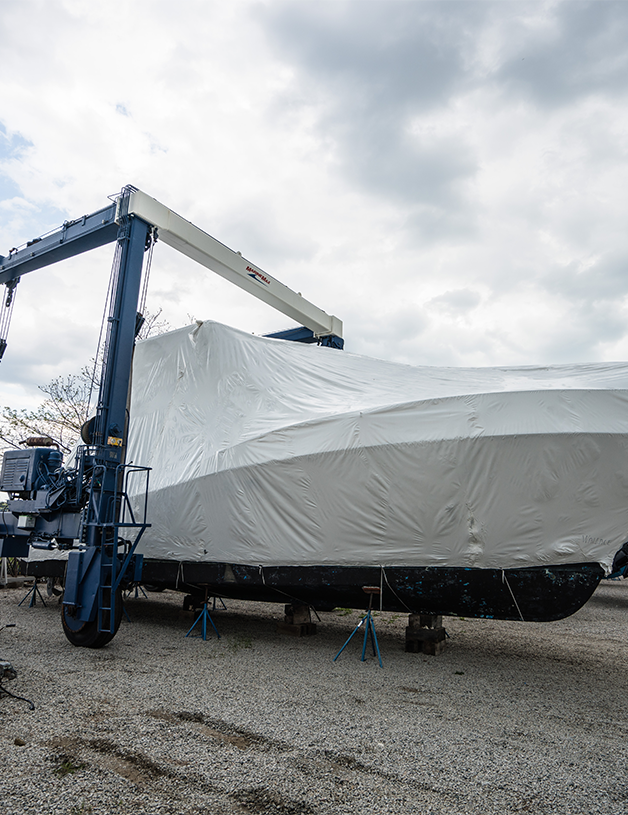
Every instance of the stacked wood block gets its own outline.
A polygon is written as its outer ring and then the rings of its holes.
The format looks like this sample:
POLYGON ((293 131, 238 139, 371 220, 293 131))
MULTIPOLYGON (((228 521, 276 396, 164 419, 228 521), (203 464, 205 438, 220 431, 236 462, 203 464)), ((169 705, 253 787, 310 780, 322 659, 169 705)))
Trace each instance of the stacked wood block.
POLYGON ((443 652, 445 648, 446 632, 442 624, 442 616, 437 615, 409 614, 409 623, 406 629, 406 641, 405 648, 406 652, 437 655, 443 652))
POLYGON ((310 636, 316 634, 316 624, 311 622, 311 611, 309 606, 294 603, 285 605, 285 614, 284 621, 277 623, 278 632, 300 637, 305 636, 310 636))

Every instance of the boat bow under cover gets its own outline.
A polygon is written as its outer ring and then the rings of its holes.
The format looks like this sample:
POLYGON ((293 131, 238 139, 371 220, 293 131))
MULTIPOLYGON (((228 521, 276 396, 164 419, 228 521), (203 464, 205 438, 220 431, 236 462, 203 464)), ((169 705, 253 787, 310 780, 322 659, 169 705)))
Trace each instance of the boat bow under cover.
POLYGON ((141 547, 147 557, 269 566, 437 566, 503 569, 596 562, 608 570, 628 531, 628 366, 621 364, 475 369, 415 367, 366 358, 331 349, 258 337, 210 321, 139 343, 135 354, 128 459, 152 467, 149 506, 151 526, 141 547))
POLYGON ((426 568, 503 570, 590 564, 609 570, 615 553, 628 536, 628 365, 616 364, 474 369, 418 367, 375 360, 331 349, 254 336, 210 321, 144 341, 136 347, 127 460, 150 467, 149 518, 151 522, 140 547, 146 558, 168 561, 265 567, 426 568))

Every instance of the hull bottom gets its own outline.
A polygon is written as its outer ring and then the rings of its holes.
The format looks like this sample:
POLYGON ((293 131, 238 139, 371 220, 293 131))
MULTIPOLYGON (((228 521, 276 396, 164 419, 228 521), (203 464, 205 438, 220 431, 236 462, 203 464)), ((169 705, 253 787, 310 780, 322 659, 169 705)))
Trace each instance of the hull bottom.
MULTIPOLYGON (((195 595, 204 595, 206 586, 210 594, 236 599, 286 603, 293 602, 308 604, 321 611, 330 610, 335 607, 366 608, 367 598, 361 586, 382 586, 381 608, 386 611, 530 621, 550 621, 564 618, 578 611, 592 595, 604 573, 599 564, 589 563, 502 570, 442 567, 384 567, 314 566, 266 567, 166 560, 144 559, 142 582, 155 587, 172 589, 195 595)), ((61 560, 26 562, 27 573, 36 576, 61 576, 65 565, 61 560)))

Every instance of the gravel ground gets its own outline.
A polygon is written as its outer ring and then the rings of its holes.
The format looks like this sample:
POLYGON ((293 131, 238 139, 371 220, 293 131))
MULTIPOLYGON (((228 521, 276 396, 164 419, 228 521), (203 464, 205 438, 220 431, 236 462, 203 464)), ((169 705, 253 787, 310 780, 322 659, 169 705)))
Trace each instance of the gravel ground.
POLYGON ((628 813, 628 729, 627 698, 628 582, 605 582, 581 612, 562 622, 539 624, 448 618, 445 622, 450 637, 444 654, 434 657, 403 652, 406 616, 384 613, 375 617, 384 668, 371 656, 362 664, 357 636, 335 664, 332 659, 361 615, 343 610, 322 614, 317 636, 298 639, 275 632, 283 606, 227 601, 228 609, 213 613, 222 638, 184 639, 192 619, 181 611, 182 596, 171 591, 126 601, 131 623, 124 621, 113 643, 98 651, 73 648, 63 636, 57 600, 31 608, 17 606, 26 589, 0 589, 0 624, 17 623, 0 633, 0 658, 10 661, 19 673, 7 689, 32 699, 37 709, 5 696, 0 699, 0 802, 4 815, 167 813, 182 815, 249 813, 276 815, 327 815, 331 813, 428 813, 454 815, 501 813, 628 813))

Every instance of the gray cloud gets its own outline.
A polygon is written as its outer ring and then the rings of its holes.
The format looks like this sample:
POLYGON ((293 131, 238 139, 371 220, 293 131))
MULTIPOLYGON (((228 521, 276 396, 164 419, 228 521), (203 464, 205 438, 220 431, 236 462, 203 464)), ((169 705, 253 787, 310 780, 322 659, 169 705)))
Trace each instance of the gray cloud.
MULTIPOLYGON (((570 309, 567 320, 564 318, 556 323, 550 336, 541 348, 543 358, 553 363, 571 363, 587 360, 593 361, 607 359, 606 346, 622 339, 626 333, 626 319, 619 305, 611 302, 605 303, 583 303, 578 307, 570 309)), ((536 331, 535 324, 531 319, 530 326, 531 333, 536 331)))
MULTIPOLYGON (((479 170, 479 159, 465 129, 441 133, 430 129, 429 116, 446 113, 456 98, 482 88, 497 90, 508 105, 523 95, 539 107, 560 106, 594 93, 624 94, 628 85, 628 5, 624 2, 394 2, 333 2, 329 3, 273 3, 258 15, 279 56, 299 72, 298 91, 284 99, 285 110, 310 105, 317 111, 319 135, 328 142, 339 173, 368 192, 404 206, 409 214, 426 206, 432 207, 431 219, 439 225, 434 236, 448 237, 460 230, 459 213, 473 213, 466 184, 479 170)), ((480 107, 478 116, 491 116, 490 110, 480 107)))
POLYGON ((19 188, 11 178, 8 172, 9 166, 14 162, 21 159, 26 150, 33 145, 25 139, 20 134, 14 133, 8 133, 6 128, 2 122, 0 122, 0 200, 20 196, 21 192, 19 188))
POLYGON ((326 82, 332 83, 353 108, 376 105, 383 114, 387 111, 426 109, 441 105, 442 101, 463 78, 465 73, 463 48, 475 29, 485 18, 489 5, 460 2, 399 2, 375 2, 299 3, 276 3, 269 7, 262 18, 269 34, 279 47, 282 54, 326 82))
POLYGON ((543 278, 544 287, 550 292, 561 295, 575 302, 589 307, 594 303, 606 303, 628 295, 628 253, 614 252, 583 268, 581 264, 574 262, 554 270, 543 278))
POLYGON ((426 305, 435 307, 452 315, 459 315, 464 314, 473 309, 480 303, 481 299, 480 294, 467 288, 448 291, 431 299, 426 305))
POLYGON ((477 167, 473 152, 462 137, 452 137, 430 131, 412 130, 415 117, 443 107, 456 90, 468 82, 465 60, 476 31, 488 12, 488 5, 472 3, 412 3, 351 2, 328 4, 292 3, 271 5, 262 19, 281 56, 299 69, 308 91, 296 98, 285 99, 286 109, 295 104, 316 104, 320 109, 318 130, 333 142, 338 167, 350 183, 358 183, 367 191, 407 205, 426 203, 451 210, 460 206, 462 196, 458 183, 472 175, 477 167))
POLYGON ((429 326, 429 321, 423 310, 416 306, 406 305, 398 308, 393 314, 389 313, 379 314, 375 312, 365 313, 363 309, 349 307, 343 313, 346 330, 346 341, 345 348, 350 352, 374 357, 385 358, 387 349, 393 347, 398 351, 395 355, 396 361, 412 364, 419 364, 421 360, 417 355, 413 345, 419 342, 429 326))
POLYGON ((33 146, 32 143, 25 139, 21 134, 8 132, 4 124, 0 121, 0 163, 21 157, 26 149, 33 146))
POLYGON ((624 1, 590 2, 572 2, 558 3, 548 15, 548 27, 527 26, 525 13, 534 10, 534 4, 508 4, 524 13, 510 29, 513 40, 509 57, 495 74, 495 78, 508 94, 523 93, 538 105, 553 106, 567 104, 592 93, 608 95, 625 95, 628 87, 628 6, 624 1))

